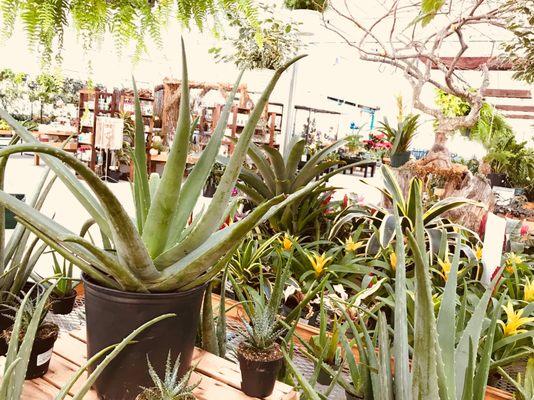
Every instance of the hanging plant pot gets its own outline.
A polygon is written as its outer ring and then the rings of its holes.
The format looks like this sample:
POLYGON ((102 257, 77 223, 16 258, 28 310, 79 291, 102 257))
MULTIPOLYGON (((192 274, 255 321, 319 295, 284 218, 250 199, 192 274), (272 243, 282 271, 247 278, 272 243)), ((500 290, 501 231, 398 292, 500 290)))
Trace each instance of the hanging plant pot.
MULTIPOLYGON (((5 229, 13 229, 17 226, 17 222, 15 218, 15 214, 10 210, 6 208, 5 211, 5 229)), ((25 201, 25 194, 20 194, 16 193, 18 194, 10 194, 15 197, 19 200, 21 201, 25 201)))
POLYGON ((74 307, 75 302, 77 294, 75 290, 71 290, 71 291, 68 295, 61 297, 54 293, 50 294, 51 304, 51 309, 54 314, 62 315, 66 315, 71 313, 74 307))
POLYGON ((392 154, 390 160, 391 166, 396 168, 400 167, 408 162, 410 158, 411 153, 408 151, 404 152, 403 152, 392 154))
POLYGON ((240 366, 242 380, 241 385, 241 390, 247 395, 253 397, 263 398, 272 394, 278 373, 282 365, 283 355, 278 345, 275 345, 274 349, 267 353, 264 352, 260 353, 243 343, 241 343, 238 348, 237 353, 240 366))
POLYGON ((92 281, 84 275, 83 279, 85 290, 85 304, 87 327, 87 349, 89 358, 109 346, 118 343, 139 326, 162 314, 175 313, 176 317, 163 320, 147 329, 136 338, 136 343, 128 346, 108 365, 93 385, 101 400, 134 400, 141 391, 141 386, 149 387, 153 384, 147 369, 147 355, 157 374, 164 374, 167 356, 170 351, 172 359, 180 356, 179 377, 184 376, 191 364, 205 285, 188 291, 172 293, 132 293, 106 288, 92 281))

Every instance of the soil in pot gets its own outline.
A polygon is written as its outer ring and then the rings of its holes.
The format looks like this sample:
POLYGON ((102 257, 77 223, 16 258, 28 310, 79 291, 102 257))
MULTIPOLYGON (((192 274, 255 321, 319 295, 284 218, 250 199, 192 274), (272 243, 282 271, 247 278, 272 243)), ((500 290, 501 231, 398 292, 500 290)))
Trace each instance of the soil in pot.
MULTIPOLYGON (((330 385, 333 379, 333 378, 327 371, 322 368, 321 369, 317 379, 317 383, 327 386, 330 385)), ((335 368, 335 366, 333 365, 328 364, 331 368, 335 368)))
POLYGON ((72 290, 68 295, 64 296, 59 296, 54 293, 50 294, 51 302, 51 309, 54 314, 65 315, 70 314, 73 309, 77 294, 75 290, 72 290))
POLYGON ((252 348, 244 343, 241 343, 238 347, 237 354, 240 365, 242 381, 241 384, 241 390, 249 396, 254 397, 263 398, 272 394, 278 373, 282 365, 283 355, 277 343, 272 350, 262 352, 252 348))
MULTIPOLYGON (((37 332, 31 351, 27 369, 25 379, 35 379, 44 376, 48 371, 50 360, 52 356, 53 347, 58 337, 59 331, 59 327, 53 323, 45 322, 40 327, 37 332)), ((8 330, 3 333, 8 342, 11 335, 11 330, 8 330)), ((23 332, 19 337, 20 343, 24 338, 23 332)))
POLYGON ((175 293, 129 293, 103 287, 83 276, 85 291, 85 303, 87 327, 87 343, 88 357, 91 357, 106 347, 118 343, 135 329, 156 317, 168 313, 175 313, 176 317, 165 319, 152 326, 136 337, 136 343, 128 346, 106 367, 94 385, 100 399, 107 400, 134 400, 141 391, 141 387, 149 387, 153 385, 148 372, 147 363, 147 355, 157 374, 163 377, 168 352, 174 360, 180 353, 180 377, 186 373, 191 364, 199 320, 200 311, 205 285, 188 291, 175 293))

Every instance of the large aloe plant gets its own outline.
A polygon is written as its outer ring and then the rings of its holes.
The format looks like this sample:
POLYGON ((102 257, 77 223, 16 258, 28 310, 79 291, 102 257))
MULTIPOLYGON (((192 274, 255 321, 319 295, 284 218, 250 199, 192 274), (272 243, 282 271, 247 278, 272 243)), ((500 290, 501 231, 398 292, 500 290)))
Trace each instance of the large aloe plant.
MULTIPOLYGON (((287 195, 292 194, 314 181, 326 182, 329 178, 347 168, 354 167, 357 163, 337 168, 332 171, 327 171, 331 168, 340 164, 339 160, 331 160, 327 158, 346 143, 345 139, 340 140, 318 151, 303 165, 298 168, 305 150, 306 143, 304 139, 292 141, 285 157, 276 149, 267 145, 261 147, 251 144, 248 150, 248 155, 257 169, 243 168, 239 176, 242 182, 237 183, 237 187, 246 194, 249 200, 255 205, 259 205, 280 195, 287 195)), ((289 204, 268 220, 275 232, 285 231, 301 236, 308 233, 306 225, 313 225, 322 215, 324 210, 319 206, 309 212, 304 217, 298 213, 303 202, 289 204)), ((323 193, 332 189, 321 185, 308 195, 317 199, 323 193)), ((229 160, 220 159, 224 164, 229 165, 229 160)))
POLYGON ((182 44, 183 67, 180 112, 174 141, 161 178, 147 175, 143 126, 139 101, 134 82, 136 123, 135 146, 133 157, 135 170, 133 189, 137 219, 132 220, 107 185, 83 163, 68 153, 36 141, 30 133, 13 119, 5 110, 0 110, 0 116, 10 124, 26 144, 14 145, 0 151, 0 158, 6 160, 9 155, 22 152, 41 153, 43 159, 85 208, 103 233, 104 248, 99 247, 0 190, 0 204, 12 210, 23 225, 67 260, 76 265, 92 279, 107 287, 136 292, 163 292, 185 290, 204 284, 220 271, 217 261, 233 248, 250 229, 317 185, 313 183, 288 196, 277 196, 261 204, 246 218, 224 229, 218 230, 227 213, 233 188, 238 177, 257 123, 272 91, 282 73, 302 56, 294 59, 275 72, 252 112, 248 122, 241 134, 211 203, 205 211, 195 216, 191 224, 187 224, 218 153, 239 79, 231 92, 209 143, 188 177, 184 179, 191 123, 190 118, 188 79, 185 50, 182 44), (78 180, 72 169, 85 180, 87 187, 78 180))

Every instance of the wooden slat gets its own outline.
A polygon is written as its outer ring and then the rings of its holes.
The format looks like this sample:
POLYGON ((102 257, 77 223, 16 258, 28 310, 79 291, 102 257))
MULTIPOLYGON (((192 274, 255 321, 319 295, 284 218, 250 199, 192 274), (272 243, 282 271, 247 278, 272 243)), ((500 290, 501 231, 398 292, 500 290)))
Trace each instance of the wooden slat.
POLYGON ((496 89, 488 88, 483 91, 483 95, 487 97, 504 98, 513 98, 528 99, 532 98, 531 90, 517 89, 496 89))
MULTIPOLYGON (((482 56, 480 57, 462 57, 457 61, 456 66, 457 69, 466 70, 478 70, 482 65, 486 64, 489 71, 504 71, 513 70, 513 64, 504 60, 499 59, 495 57, 482 56)), ((442 61, 445 65, 450 66, 455 57, 440 57, 440 61, 442 61)), ((437 69, 437 64, 432 63, 431 69, 437 69)), ((423 61, 426 59, 423 55, 419 58, 423 61)))
POLYGON ((23 388, 21 399, 26 400, 53 400, 57 393, 57 389, 49 384, 49 383, 41 379, 34 379, 36 380, 26 381, 23 388))
POLYGON ((511 111, 530 112, 534 112, 534 106, 522 105, 512 105, 496 104, 498 105, 494 105, 496 109, 507 111, 511 111))
POLYGON ((526 120, 534 119, 534 115, 530 114, 504 114, 505 117, 511 119, 528 119, 526 120))

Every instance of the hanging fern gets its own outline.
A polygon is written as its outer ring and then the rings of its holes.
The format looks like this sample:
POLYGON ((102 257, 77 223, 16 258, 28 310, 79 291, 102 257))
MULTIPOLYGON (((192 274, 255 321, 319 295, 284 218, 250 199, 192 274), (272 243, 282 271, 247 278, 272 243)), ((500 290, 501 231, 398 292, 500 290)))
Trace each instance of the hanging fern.
POLYGON ((2 33, 5 39, 12 35, 16 20, 20 18, 27 36, 30 49, 39 51, 43 56, 43 61, 48 62, 55 50, 60 57, 64 32, 71 20, 86 51, 95 43, 99 43, 103 39, 105 34, 110 33, 113 37, 116 47, 119 52, 132 42, 136 44, 136 54, 140 55, 146 48, 145 40, 148 36, 158 45, 162 45, 161 28, 167 24, 170 16, 174 14, 183 25, 188 27, 192 20, 201 30, 206 24, 206 17, 210 15, 217 21, 217 15, 228 12, 234 15, 242 15, 251 25, 259 28, 255 6, 252 0, 0 0, 0 11, 3 22, 2 33))

